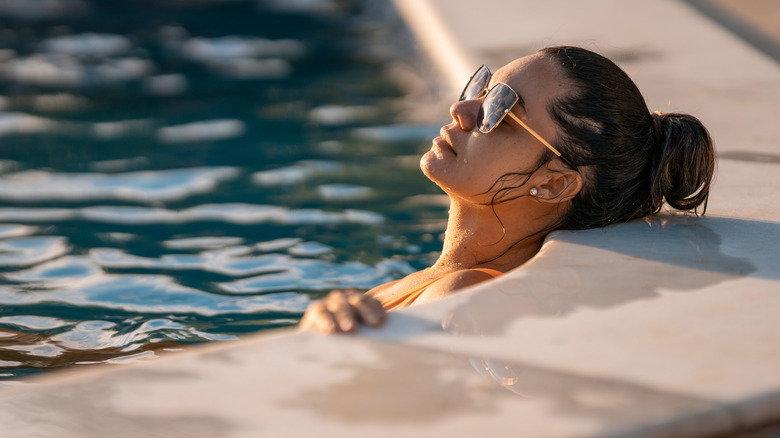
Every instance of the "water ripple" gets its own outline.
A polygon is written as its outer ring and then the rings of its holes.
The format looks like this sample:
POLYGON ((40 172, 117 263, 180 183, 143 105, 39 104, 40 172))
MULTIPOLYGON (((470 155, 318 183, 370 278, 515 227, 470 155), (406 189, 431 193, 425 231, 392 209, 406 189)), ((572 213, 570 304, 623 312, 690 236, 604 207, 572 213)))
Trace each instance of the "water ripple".
POLYGON ((339 224, 350 223, 371 225, 383 222, 384 218, 381 214, 360 210, 327 211, 320 209, 293 209, 281 206, 234 203, 224 204, 205 204, 182 210, 172 210, 160 208, 123 206, 99 206, 76 209, 30 208, 0 208, 0 221, 47 222, 78 219, 119 224, 147 225, 152 224, 172 224, 205 221, 213 221, 240 224, 274 223, 295 225, 306 224, 339 224))
POLYGON ((427 193, 416 165, 398 166, 399 158, 415 155, 431 130, 394 125, 401 90, 385 75, 389 51, 380 59, 368 49, 391 40, 386 18, 373 18, 380 1, 351 4, 330 0, 205 1, 194 7, 186 2, 111 2, 76 0, 0 0, 3 46, 0 50, 0 135, 3 145, 0 181, 0 378, 16 378, 41 370, 95 363, 124 363, 145 360, 188 343, 229 340, 246 333, 295 324, 310 301, 336 287, 369 288, 416 270, 435 245, 433 233, 442 231, 430 223, 443 208, 400 202, 411 194, 427 193), (147 19, 162 14, 171 26, 147 19))
POLYGON ((67 323, 57 318, 39 316, 35 315, 16 315, 10 316, 0 317, 0 324, 15 326, 22 328, 34 330, 48 330, 58 328, 67 325, 67 323))
POLYGON ((22 84, 71 88, 79 88, 109 86, 120 84, 139 79, 144 77, 154 70, 155 66, 151 61, 137 57, 112 58, 93 60, 89 64, 79 58, 70 55, 54 53, 46 53, 19 57, 0 64, 0 76, 8 80, 22 84))
POLYGON ((170 144, 179 143, 213 141, 235 138, 241 136, 245 131, 245 125, 242 121, 233 119, 218 119, 192 122, 186 124, 163 127, 158 130, 157 137, 160 142, 170 144))
POLYGON ((177 169, 158 171, 141 171, 116 174, 82 173, 58 173, 34 170, 13 173, 0 176, 0 198, 17 201, 37 201, 41 200, 80 201, 98 199, 111 199, 144 202, 171 201, 184 199, 194 194, 209 192, 221 181, 233 179, 239 175, 239 169, 232 167, 203 167, 201 168, 177 169))
MULTIPOLYGON (((133 255, 119 249, 107 248, 95 248, 89 251, 90 260, 96 264, 105 268, 124 269, 136 268, 162 270, 198 270, 236 277, 260 274, 272 274, 220 285, 221 290, 234 293, 265 292, 278 289, 281 278, 296 277, 296 281, 285 281, 287 285, 282 290, 319 290, 342 286, 349 286, 369 288, 392 279, 400 274, 413 272, 413 268, 406 262, 386 260, 372 267, 358 262, 338 263, 319 260, 301 259, 290 255, 274 253, 250 256, 246 255, 252 248, 244 247, 231 247, 226 251, 208 251, 198 254, 167 254, 156 258, 133 255), (319 286, 317 282, 318 278, 324 281, 319 286)), ((290 254, 311 256, 320 255, 325 251, 331 251, 328 246, 312 242, 287 248, 290 254)))
POLYGON ((66 256, 48 262, 39 264, 29 269, 3 274, 4 278, 17 282, 23 283, 27 283, 27 286, 40 285, 35 287, 46 288, 52 288, 60 286, 83 286, 97 281, 103 276, 103 272, 99 265, 84 257, 76 256, 66 256))
POLYGON ((334 174, 342 170, 344 166, 340 163, 318 160, 305 160, 294 164, 274 169, 256 172, 252 176, 252 181, 261 186, 291 185, 303 182, 313 177, 318 176, 334 174))
POLYGON ((30 235, 37 231, 37 227, 28 226, 24 225, 12 224, 0 224, 0 239, 12 237, 18 237, 30 235))
POLYGON ((306 294, 293 292, 254 296, 237 296, 217 295, 181 285, 171 277, 163 275, 140 275, 107 274, 93 279, 88 284, 69 285, 46 290, 32 290, 30 285, 20 286, 4 285, 0 286, 0 304, 8 305, 53 304, 75 306, 86 308, 97 307, 141 314, 195 314, 205 316, 237 313, 242 314, 267 312, 296 313, 302 312, 311 300, 306 294))
POLYGON ((0 241, 0 267, 25 266, 46 261, 58 257, 67 253, 70 248, 65 238, 60 236, 33 236, 31 237, 13 238, 0 241))
POLYGON ((242 243, 243 239, 239 237, 225 237, 208 236, 204 237, 195 237, 171 239, 161 243, 166 247, 172 249, 215 249, 238 245, 242 243))
POLYGON ((337 265, 319 260, 300 260, 291 265, 287 263, 283 266, 279 266, 281 272, 268 274, 229 282, 217 284, 222 290, 233 293, 263 293, 294 290, 325 290, 337 288, 352 287, 368 289, 376 285, 398 278, 399 274, 407 274, 413 272, 412 267, 403 262, 387 260, 373 267, 357 262, 351 262, 337 265))
POLYGON ((102 57, 120 55, 127 53, 132 47, 128 38, 122 35, 110 34, 85 33, 77 35, 67 35, 49 38, 41 42, 40 46, 43 51, 79 56, 102 57))

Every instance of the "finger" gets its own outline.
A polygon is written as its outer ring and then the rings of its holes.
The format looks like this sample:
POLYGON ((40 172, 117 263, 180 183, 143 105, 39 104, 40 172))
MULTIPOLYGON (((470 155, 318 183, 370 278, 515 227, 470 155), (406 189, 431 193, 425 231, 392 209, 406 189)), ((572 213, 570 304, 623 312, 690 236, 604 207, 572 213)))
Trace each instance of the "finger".
POLYGON ((326 309, 331 313, 339 331, 346 332, 351 332, 355 330, 357 326, 357 315, 347 299, 347 295, 342 292, 333 292, 326 297, 326 309))
POLYGON ((384 323, 387 313, 379 301, 372 297, 364 294, 355 294, 349 296, 348 299, 350 303, 356 311, 359 318, 367 325, 373 327, 379 327, 384 323))
POLYGON ((326 308, 324 301, 316 301, 309 306, 301 320, 300 327, 307 329, 313 329, 325 333, 332 333, 337 330, 337 326, 332 314, 326 308))
POLYGON ((338 326, 335 320, 333 315, 327 311, 323 311, 320 315, 316 320, 316 324, 315 329, 323 333, 334 333, 338 331, 338 326))

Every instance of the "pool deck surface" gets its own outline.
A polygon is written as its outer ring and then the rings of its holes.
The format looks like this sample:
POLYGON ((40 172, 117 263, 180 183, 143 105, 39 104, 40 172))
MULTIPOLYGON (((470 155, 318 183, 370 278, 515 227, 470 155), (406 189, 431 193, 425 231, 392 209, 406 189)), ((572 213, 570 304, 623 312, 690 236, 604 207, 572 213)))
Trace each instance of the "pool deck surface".
POLYGON ((706 217, 665 214, 649 220, 584 232, 555 232, 531 262, 505 276, 439 301, 393 313, 383 330, 363 330, 355 336, 328 336, 292 329, 250 336, 240 341, 208 345, 130 366, 106 365, 48 376, 0 390, 0 437, 271 437, 304 436, 374 437, 407 436, 445 437, 623 437, 780 436, 780 65, 680 0, 632 1, 612 0, 528 2, 485 0, 476 3, 457 0, 395 0, 398 7, 448 87, 456 91, 474 69, 483 63, 493 68, 548 45, 571 44, 593 49, 617 61, 638 84, 652 109, 693 113, 711 130, 721 161, 706 217))

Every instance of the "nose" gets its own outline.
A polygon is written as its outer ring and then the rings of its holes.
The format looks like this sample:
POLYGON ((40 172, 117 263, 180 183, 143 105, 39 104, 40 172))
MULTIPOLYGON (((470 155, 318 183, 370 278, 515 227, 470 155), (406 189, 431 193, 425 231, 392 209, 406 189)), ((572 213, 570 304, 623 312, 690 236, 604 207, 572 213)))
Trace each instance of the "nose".
POLYGON ((455 102, 450 108, 450 113, 453 119, 463 131, 470 132, 475 128, 477 120, 478 111, 481 101, 476 99, 472 100, 467 100, 455 102))

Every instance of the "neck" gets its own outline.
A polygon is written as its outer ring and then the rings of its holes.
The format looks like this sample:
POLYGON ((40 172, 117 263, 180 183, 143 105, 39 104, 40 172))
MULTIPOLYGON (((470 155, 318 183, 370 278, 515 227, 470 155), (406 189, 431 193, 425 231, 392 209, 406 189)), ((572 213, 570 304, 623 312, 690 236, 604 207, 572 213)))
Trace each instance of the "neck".
POLYGON ((527 203, 510 203, 495 205, 495 212, 488 206, 468 204, 452 198, 442 252, 432 269, 444 271, 453 271, 478 267, 484 267, 507 271, 524 263, 538 252, 547 233, 544 229, 547 225, 542 216, 527 203), (504 229, 496 216, 503 219, 504 229))

